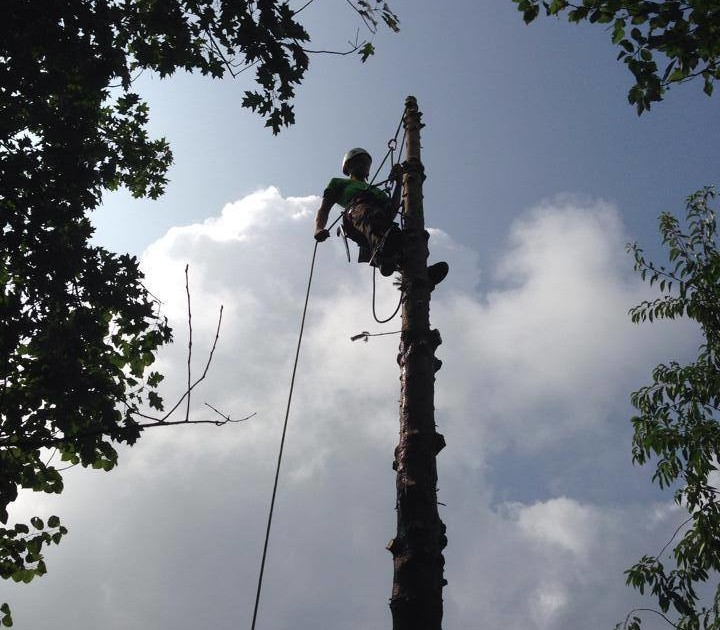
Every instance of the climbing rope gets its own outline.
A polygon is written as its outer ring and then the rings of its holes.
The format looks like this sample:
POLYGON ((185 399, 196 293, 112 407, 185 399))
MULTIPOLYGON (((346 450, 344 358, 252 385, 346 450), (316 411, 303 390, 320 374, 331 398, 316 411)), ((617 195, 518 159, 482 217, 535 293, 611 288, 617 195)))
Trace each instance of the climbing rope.
MULTIPOLYGON (((388 143, 388 151, 370 183, 372 183, 380 170, 390 155, 391 167, 391 171, 395 164, 400 162, 404 145, 406 132, 404 129, 399 151, 397 163, 394 158, 394 152, 397 147, 397 138, 404 119, 405 111, 404 110, 395 133, 388 143)), ((392 315, 385 319, 379 319, 376 312, 376 276, 377 268, 373 266, 372 303, 372 311, 375 321, 380 324, 388 323, 396 316, 401 307, 404 295, 401 287, 400 291, 401 294, 397 306, 392 315)), ((404 229, 404 214, 401 210, 400 218, 401 229, 404 229)), ((387 179, 377 185, 386 184, 392 180, 387 179)), ((393 182, 392 188, 397 185, 397 182, 393 182)), ((390 195, 389 188, 385 187, 390 195)), ((383 240, 379 247, 381 247, 385 239, 383 240)))
POLYGON ((281 439, 271 500, 263 549, 261 564, 257 587, 251 629, 255 629, 267 553, 270 532, 272 521, 282 459, 286 435, 291 402, 295 383, 295 379, 305 322, 318 244, 317 240, 314 246, 301 322, 294 362, 281 439))
MULTIPOLYGON (((397 137, 402 126, 406 110, 404 109, 393 137, 388 143, 388 149, 382 161, 378 167, 373 177, 369 182, 368 187, 373 185, 374 181, 390 155, 393 154, 397 146, 397 137)), ((379 182, 378 186, 383 184, 390 180, 384 180, 383 182, 379 182)), ((405 130, 403 136, 403 144, 404 142, 405 130)), ((391 166, 394 164, 391 158, 391 166)), ((402 151, 402 143, 401 145, 401 153, 402 151)))
POLYGON ((376 313, 376 276, 377 268, 374 266, 373 271, 372 310, 375 321, 380 324, 388 323, 390 321, 396 316, 399 311, 401 307, 404 295, 403 291, 401 289, 401 294, 396 308, 392 314, 388 318, 383 320, 379 319, 376 313))
MULTIPOLYGON (((285 415, 275 474, 274 482, 267 523, 257 587, 252 619, 251 630, 255 630, 261 593, 275 503, 286 436, 290 410, 306 317, 318 245, 317 240, 314 246, 301 321, 285 415)), ((394 136, 388 143, 388 151, 376 171, 368 186, 372 186, 375 179, 389 157, 391 158, 391 163, 394 167, 394 152, 397 147, 397 138, 404 119, 405 112, 404 110, 394 136)), ((402 291, 399 304, 392 316, 385 320, 379 320, 375 312, 375 269, 373 275, 373 314, 377 323, 385 323, 394 318, 400 308, 403 296, 402 291)), ((327 229, 332 229, 344 215, 343 211, 327 229)), ((380 184, 390 182, 389 178, 380 184)), ((403 133, 402 145, 406 134, 403 133)), ((401 146, 400 155, 403 151, 401 146)))

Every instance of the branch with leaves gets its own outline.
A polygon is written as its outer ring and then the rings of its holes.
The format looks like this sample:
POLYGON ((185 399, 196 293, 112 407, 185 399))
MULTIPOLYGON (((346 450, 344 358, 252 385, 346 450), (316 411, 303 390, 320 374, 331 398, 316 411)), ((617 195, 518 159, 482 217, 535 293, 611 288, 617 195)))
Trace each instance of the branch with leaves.
MULTIPOLYGON (((83 424, 60 425, 52 415, 44 414, 46 422, 40 425, 31 413, 14 432, 8 408, 2 406, 0 418, 0 500, 0 521, 7 523, 7 506, 17 497, 19 487, 43 492, 60 493, 63 489, 62 471, 80 464, 109 471, 117 464, 117 453, 112 443, 130 442, 143 431, 150 428, 197 424, 220 426, 244 422, 256 414, 234 419, 209 404, 204 403, 217 417, 213 419, 197 419, 190 416, 191 393, 206 379, 219 341, 223 311, 220 306, 214 337, 200 376, 194 378, 192 374, 193 322, 188 265, 185 272, 188 332, 186 389, 163 416, 154 416, 141 411, 145 392, 150 407, 163 411, 163 401, 157 390, 164 377, 156 371, 145 377, 148 359, 133 363, 130 356, 120 373, 132 379, 136 386, 117 402, 115 412, 122 419, 123 425, 110 425, 91 417, 83 424), (58 452, 68 465, 59 468, 52 463, 58 452), (171 417, 182 408, 184 402, 184 416, 174 421, 171 417), (53 449, 48 458, 42 459, 49 449, 53 449)), ((29 524, 18 523, 11 527, 0 527, 0 578, 26 583, 48 572, 42 550, 52 544, 57 545, 68 531, 53 514, 46 523, 38 516, 31 518, 29 524)), ((128 349, 111 317, 106 323, 109 331, 104 340, 108 347, 118 352, 128 349)), ((7 602, 0 606, 0 624, 9 627, 14 622, 7 602)), ((12 390, 12 380, 4 378, 2 391, 12 390)))
POLYGON ((514 0, 526 23, 534 22, 542 7, 548 16, 559 16, 565 12, 570 23, 588 22, 606 25, 611 34, 612 43, 620 49, 617 58, 625 63, 636 83, 629 89, 628 98, 639 114, 650 109, 652 104, 661 100, 672 85, 685 83, 697 78, 702 78, 704 91, 709 97, 713 92, 714 82, 720 78, 720 6, 717 2, 670 0, 660 2, 652 0, 586 0, 574 3, 564 0, 514 0), (662 70, 657 63, 664 63, 662 70))
MULTIPOLYGON (((166 138, 153 138, 149 132, 149 106, 132 86, 144 71, 164 79, 180 71, 218 78, 254 69, 255 88, 245 92, 241 105, 262 116, 273 133, 294 122, 293 98, 309 67, 310 36, 298 19, 311 0, 294 11, 285 0, 218 2, 214 0, 166 0, 162 2, 123 2, 112 0, 43 3, 43 11, 25 0, 5 0, 0 27, 3 67, 0 77, 0 94, 4 94, 0 146, 3 175, 0 184, 0 523, 7 525, 9 505, 17 499, 19 487, 39 492, 62 493, 62 468, 55 467, 46 449, 54 448, 65 463, 110 470, 117 464, 116 444, 134 444, 146 428, 183 424, 223 424, 241 422, 207 404, 213 415, 206 419, 190 417, 191 397, 204 378, 216 344, 199 379, 188 374, 184 393, 166 414, 157 388, 163 376, 150 370, 159 349, 173 339, 167 321, 159 314, 134 256, 115 254, 91 243, 93 228, 89 215, 100 206, 105 193, 124 187, 136 198, 162 196, 173 156, 166 138), (184 405, 184 418, 176 420, 169 416, 184 405), (160 414, 147 414, 146 404, 160 414)), ((4 528, 0 534, 0 565, 26 582, 28 564, 18 565, 18 559, 32 557, 33 575, 42 574, 35 546, 30 557, 15 548, 14 529, 4 528)), ((382 21, 392 30, 397 30, 397 19, 384 2, 361 0, 354 6, 371 25, 382 21)), ((7 605, 0 606, 0 624, 12 623, 7 605)), ((365 58, 374 50, 368 42, 356 50, 365 58)), ((190 340, 188 365, 194 350, 190 340)))
MULTIPOLYGON (((684 225, 673 215, 665 213, 660 216, 660 230, 668 255, 668 266, 661 266, 648 260, 637 244, 628 246, 641 277, 660 290, 661 297, 638 305, 629 312, 634 322, 686 318, 698 323, 703 337, 696 360, 684 365, 674 361, 657 366, 652 373, 652 382, 632 394, 631 401, 637 412, 633 419, 633 462, 640 465, 654 464, 653 482, 663 489, 673 490, 675 503, 689 513, 659 554, 644 557, 626 572, 627 583, 642 593, 650 592, 660 609, 653 611, 681 630, 695 630, 720 627, 720 506, 714 477, 720 460, 720 424, 717 417, 720 404, 720 246, 718 242, 714 188, 707 187, 688 197, 684 225), (710 603, 703 604, 699 586, 715 582, 714 595, 710 603), (672 552, 664 557, 672 544, 672 552)), ((633 611, 619 627, 640 630, 642 621, 633 611)))

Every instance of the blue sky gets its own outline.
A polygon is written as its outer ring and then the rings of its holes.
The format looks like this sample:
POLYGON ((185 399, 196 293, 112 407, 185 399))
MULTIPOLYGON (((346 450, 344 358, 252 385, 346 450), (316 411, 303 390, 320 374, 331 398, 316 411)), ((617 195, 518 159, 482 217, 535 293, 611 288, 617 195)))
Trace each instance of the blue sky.
MULTIPOLYGON (((541 19, 527 28, 512 2, 506 0, 490 3, 460 2, 442 10, 431 4, 397 3, 403 29, 397 36, 382 30, 374 40, 379 54, 364 65, 353 57, 314 56, 309 74, 296 99, 297 125, 272 138, 260 120, 239 107, 243 91, 249 87, 250 73, 222 83, 184 75, 167 82, 142 76, 137 84, 152 106, 152 130, 171 141, 176 159, 166 196, 159 202, 130 202, 122 195, 111 197, 96 219, 99 241, 138 252, 170 226, 212 215, 221 205, 261 186, 276 185, 286 196, 320 195, 327 179, 337 173, 341 156, 348 147, 361 145, 380 157, 394 131, 407 94, 415 95, 425 116, 424 159, 429 178, 425 193, 428 218, 438 227, 463 235, 462 242, 485 252, 501 239, 513 218, 541 199, 566 191, 616 202, 633 237, 653 236, 658 211, 681 206, 686 195, 717 177, 713 158, 720 134, 715 118, 718 105, 693 84, 675 89, 648 114, 639 118, 625 100, 632 76, 616 58, 605 27, 541 19), (128 225, 142 225, 143 230, 127 229, 128 225)), ((358 26, 345 3, 318 0, 304 12, 316 47, 345 51, 358 26)))
MULTIPOLYGON (((179 341, 160 358, 171 400, 185 380, 183 267, 191 263, 196 356, 211 343, 218 304, 225 304, 224 328, 210 378, 195 398, 194 414, 203 415, 205 400, 235 416, 258 412, 248 423, 221 429, 192 428, 148 434, 136 448, 123 450, 120 467, 110 475, 72 469, 62 497, 21 496, 15 515, 58 512, 72 532, 48 557, 49 574, 29 586, 8 586, 18 628, 141 628, 151 630, 249 627, 266 512, 312 242, 313 216, 326 181, 339 174, 341 156, 350 147, 363 146, 381 158, 409 93, 416 96, 424 116, 425 214, 432 231, 431 258, 450 261, 451 274, 433 295, 432 320, 444 335, 436 391, 436 419, 449 444, 439 457, 440 497, 448 533, 445 628, 609 629, 643 600, 624 586, 622 572, 634 559, 660 549, 681 519, 670 498, 650 486, 650 472, 630 466, 629 392, 643 384, 656 362, 692 357, 698 333, 686 323, 637 327, 629 323, 626 309, 652 294, 634 277, 624 244, 637 239, 657 253, 656 217, 661 210, 682 211, 687 194, 717 180, 717 101, 706 98, 697 84, 679 87, 640 119, 625 99, 631 80, 602 28, 541 19, 527 28, 510 0, 442 4, 395 1, 403 31, 376 35, 377 55, 364 65, 352 57, 316 56, 295 101, 297 124, 274 138, 240 103, 249 76, 217 82, 181 74, 166 82, 144 75, 136 85, 151 105, 151 131, 170 140, 175 156, 166 195, 159 201, 137 201, 117 192, 94 217, 98 243, 141 256, 151 290, 162 299, 179 341)), ((258 628, 312 630, 322 627, 369 630, 388 626, 392 562, 384 547, 394 532, 392 450, 397 439, 397 338, 388 336, 353 344, 348 337, 363 330, 388 331, 371 321, 369 269, 345 262, 342 244, 333 239, 320 248, 258 628)), ((346 3, 317 0, 303 12, 316 48, 344 50, 358 27, 346 3)), ((379 311, 391 311, 398 296, 388 281, 380 286, 379 311)))

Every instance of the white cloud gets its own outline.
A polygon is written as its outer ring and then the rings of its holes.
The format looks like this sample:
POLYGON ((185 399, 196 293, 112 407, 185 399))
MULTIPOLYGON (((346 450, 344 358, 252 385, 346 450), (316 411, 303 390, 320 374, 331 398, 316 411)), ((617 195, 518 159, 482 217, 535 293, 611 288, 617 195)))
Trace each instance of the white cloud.
POLYGON ((638 328, 629 322, 627 310, 647 295, 646 289, 630 274, 628 257, 623 250, 626 238, 616 210, 605 202, 582 203, 568 196, 544 203, 513 225, 508 247, 496 270, 496 287, 479 296, 463 287, 440 300, 433 310, 450 345, 448 367, 453 376, 439 392, 440 409, 458 417, 473 409, 481 429, 479 449, 500 448, 511 443, 525 450, 541 449, 574 437, 575 433, 602 430, 612 419, 618 393, 627 401, 628 383, 637 383, 667 348, 692 337, 693 332, 681 325, 638 328), (473 387, 466 387, 468 377, 474 381, 473 387))
POLYGON ((566 497, 561 497, 545 502, 538 502, 528 506, 520 504, 511 504, 506 507, 510 520, 516 522, 522 534, 529 539, 570 552, 577 557, 586 557, 591 550, 591 545, 597 534, 597 530, 601 525, 602 514, 592 507, 584 506, 573 500, 566 497))
MULTIPOLYGON (((433 295, 432 320, 445 339, 437 354, 445 363, 436 380, 437 420, 449 446, 440 456, 440 493, 448 529, 446 611, 447 627, 570 630, 584 614, 583 628, 605 628, 621 617, 632 598, 623 585, 622 569, 671 527, 676 514, 647 497, 626 497, 621 479, 630 469, 613 464, 624 460, 628 393, 657 360, 692 343, 694 332, 684 326, 640 328, 628 324, 626 310, 646 294, 629 272, 618 211, 608 204, 565 197, 544 203, 515 223, 498 268, 480 272, 477 255, 440 231, 432 230, 432 260, 448 259, 452 273, 433 295), (558 479, 574 481, 579 472, 576 495, 554 491, 558 479), (606 486, 618 488, 610 504, 590 499, 606 486), (589 464, 603 447, 612 466, 589 464)), ((123 450, 120 469, 107 476, 72 470, 65 495, 48 503, 26 494, 17 504, 17 514, 54 508, 69 524, 72 535, 48 559, 50 574, 33 586, 10 589, 19 628, 143 627, 148 629, 235 628, 249 621, 270 492, 313 244, 312 219, 318 198, 284 198, 271 187, 224 207, 219 217, 173 230, 151 246, 143 258, 149 288, 162 299, 176 329, 177 344, 161 356, 170 398, 182 389, 186 359, 184 265, 190 263, 196 375, 213 340, 218 304, 225 304, 222 333, 208 380, 194 396, 194 417, 211 417, 205 401, 236 417, 258 412, 248 423, 220 428, 192 427, 149 433, 136 448, 123 450), (47 611, 37 610, 32 601, 47 601, 47 611)), ((390 467, 397 436, 397 336, 374 337, 367 343, 349 341, 353 333, 396 331, 399 321, 380 327, 371 316, 371 276, 367 266, 346 263, 343 245, 335 239, 320 246, 291 414, 259 627, 298 630, 330 626, 358 630, 387 625, 392 560, 383 547, 394 532, 394 474, 390 467)), ((388 280, 379 278, 378 312, 391 313, 399 296, 388 280)))

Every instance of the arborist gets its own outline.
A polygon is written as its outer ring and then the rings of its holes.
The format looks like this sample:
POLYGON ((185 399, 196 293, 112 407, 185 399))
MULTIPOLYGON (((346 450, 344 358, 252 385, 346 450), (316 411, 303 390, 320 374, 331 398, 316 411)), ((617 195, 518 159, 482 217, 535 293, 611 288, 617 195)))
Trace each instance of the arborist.
MULTIPOLYGON (((382 275, 389 276, 400 269, 402 250, 402 231, 395 220, 402 201, 402 166, 396 163, 391 170, 390 179, 395 185, 392 195, 368 183, 372 158, 366 149, 353 148, 343 156, 342 171, 346 178, 333 178, 325 189, 322 202, 315 219, 315 239, 319 242, 325 241, 330 235, 326 227, 332 206, 337 203, 343 208, 342 229, 346 236, 358 244, 359 248, 358 262, 368 262, 379 269, 382 275)), ((428 266, 428 275, 434 286, 446 277, 449 267, 445 261, 428 266)))

